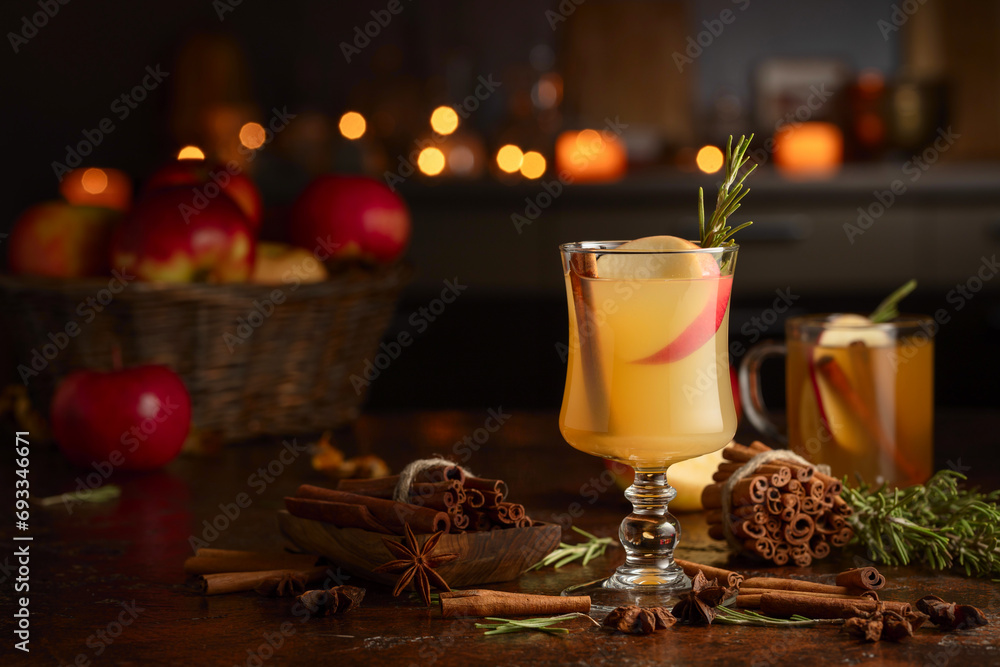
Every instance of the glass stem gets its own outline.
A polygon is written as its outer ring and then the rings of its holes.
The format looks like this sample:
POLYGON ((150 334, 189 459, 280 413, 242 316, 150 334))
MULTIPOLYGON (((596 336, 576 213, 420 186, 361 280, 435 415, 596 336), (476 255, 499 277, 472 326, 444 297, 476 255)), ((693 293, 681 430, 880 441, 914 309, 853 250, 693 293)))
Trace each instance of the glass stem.
POLYGON ((634 482, 624 493, 633 506, 633 512, 621 523, 619 536, 626 553, 626 561, 612 577, 611 587, 624 587, 647 586, 658 589, 682 590, 690 586, 690 581, 673 559, 673 552, 681 533, 679 523, 668 511, 668 504, 676 495, 676 491, 667 483, 666 472, 636 472, 634 482))

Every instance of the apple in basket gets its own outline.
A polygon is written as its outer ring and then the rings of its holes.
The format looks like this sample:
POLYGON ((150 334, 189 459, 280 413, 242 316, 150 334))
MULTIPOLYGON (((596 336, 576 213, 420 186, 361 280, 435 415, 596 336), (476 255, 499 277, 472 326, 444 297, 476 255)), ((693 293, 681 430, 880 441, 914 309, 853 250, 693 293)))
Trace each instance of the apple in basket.
POLYGON ((7 242, 8 266, 11 274, 67 278, 103 275, 109 271, 108 249, 113 231, 121 219, 121 213, 107 208, 74 205, 54 201, 37 204, 28 209, 17 219, 7 242))
POLYGON ((168 163, 153 173, 145 183, 143 189, 143 194, 149 194, 162 189, 179 186, 188 186, 195 201, 196 205, 215 197, 220 191, 232 199, 245 214, 252 230, 258 231, 263 215, 262 198, 258 189, 252 180, 243 172, 233 173, 223 165, 211 165, 200 159, 181 159, 168 163))
POLYGON ((138 471, 159 468, 172 460, 178 455, 189 432, 191 417, 190 397, 182 380, 170 369, 161 365, 145 365, 105 372, 90 370, 77 371, 64 378, 55 392, 50 411, 53 435, 64 455, 78 466, 92 467, 109 476, 113 470, 138 471))
POLYGON ((253 268, 256 242, 245 215, 231 199, 221 194, 203 202, 196 208, 190 187, 174 187, 152 193, 139 200, 116 231, 112 241, 111 258, 113 266, 146 281, 231 283, 248 281, 253 268))
POLYGON ((369 177, 330 174, 318 177, 307 186, 293 205, 290 222, 290 238, 292 243, 312 252, 320 248, 333 247, 332 257, 360 257, 378 262, 388 263, 398 258, 404 252, 410 237, 411 227, 410 214, 403 200, 384 184, 369 177))

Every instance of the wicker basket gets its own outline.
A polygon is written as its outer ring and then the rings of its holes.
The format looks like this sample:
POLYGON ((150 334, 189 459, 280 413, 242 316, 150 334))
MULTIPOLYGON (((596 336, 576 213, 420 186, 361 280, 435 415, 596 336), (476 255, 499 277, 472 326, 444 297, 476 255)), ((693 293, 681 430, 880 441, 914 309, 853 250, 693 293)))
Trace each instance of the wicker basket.
POLYGON ((193 427, 202 440, 236 441, 262 435, 313 433, 345 424, 357 417, 365 392, 356 390, 350 379, 375 352, 393 314, 398 295, 412 271, 401 265, 375 270, 353 268, 320 283, 291 286, 130 283, 102 307, 100 303, 112 295, 105 280, 69 281, 0 276, 0 304, 3 308, 8 349, 16 365, 48 364, 27 382, 34 404, 46 414, 55 387, 64 374, 80 368, 111 369, 113 348, 119 345, 124 365, 163 363, 181 374, 192 398, 193 427), (72 322, 80 328, 72 338, 57 335, 72 322), (60 341, 65 347, 53 355, 60 341))

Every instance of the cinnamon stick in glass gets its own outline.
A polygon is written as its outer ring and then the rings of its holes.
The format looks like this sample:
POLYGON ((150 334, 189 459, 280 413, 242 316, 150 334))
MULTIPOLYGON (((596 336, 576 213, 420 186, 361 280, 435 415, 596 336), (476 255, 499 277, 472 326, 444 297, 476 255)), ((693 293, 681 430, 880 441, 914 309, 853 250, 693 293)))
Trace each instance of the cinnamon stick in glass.
POLYGON ((443 618, 466 617, 557 615, 577 612, 586 614, 590 612, 591 601, 589 596, 557 596, 511 593, 489 590, 473 589, 440 593, 440 604, 443 618))

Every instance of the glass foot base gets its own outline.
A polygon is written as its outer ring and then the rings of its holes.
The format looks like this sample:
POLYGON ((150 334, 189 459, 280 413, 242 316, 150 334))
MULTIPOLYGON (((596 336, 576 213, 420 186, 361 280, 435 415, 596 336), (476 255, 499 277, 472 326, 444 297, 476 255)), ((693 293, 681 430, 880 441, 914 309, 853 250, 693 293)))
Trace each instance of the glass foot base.
POLYGON ((605 615, 617 607, 633 605, 646 608, 651 607, 666 607, 670 610, 680 599, 680 595, 691 590, 690 579, 684 574, 680 579, 671 577, 670 581, 659 583, 653 581, 637 586, 627 586, 616 580, 617 575, 613 575, 609 578, 571 586, 562 591, 560 595, 569 596, 589 595, 591 599, 591 615, 597 618, 605 615))

